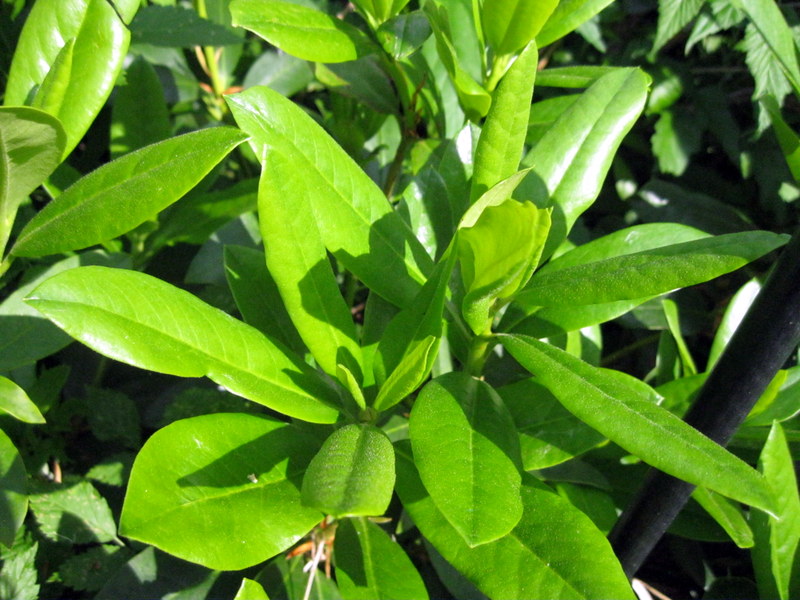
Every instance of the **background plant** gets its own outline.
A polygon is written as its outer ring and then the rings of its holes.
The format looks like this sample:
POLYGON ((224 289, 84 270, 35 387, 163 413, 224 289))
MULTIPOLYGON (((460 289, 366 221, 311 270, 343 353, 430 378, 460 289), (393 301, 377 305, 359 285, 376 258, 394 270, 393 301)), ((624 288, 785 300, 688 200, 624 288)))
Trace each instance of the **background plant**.
POLYGON ((796 220, 791 91, 799 81, 791 11, 768 2, 361 2, 201 1, 192 3, 86 0, 67 3, 3 1, 3 178, 0 187, 0 239, 3 246, 0 365, 4 417, 2 491, 3 594, 12 597, 87 595, 238 597, 632 597, 630 587, 604 536, 641 478, 645 462, 701 487, 672 530, 684 562, 645 570, 648 581, 729 597, 728 584, 747 596, 792 596, 798 504, 789 443, 796 441, 797 367, 779 372, 727 453, 678 420, 751 301, 766 262, 717 280, 781 246, 796 220), (752 562, 703 544, 725 540, 754 551, 752 562))

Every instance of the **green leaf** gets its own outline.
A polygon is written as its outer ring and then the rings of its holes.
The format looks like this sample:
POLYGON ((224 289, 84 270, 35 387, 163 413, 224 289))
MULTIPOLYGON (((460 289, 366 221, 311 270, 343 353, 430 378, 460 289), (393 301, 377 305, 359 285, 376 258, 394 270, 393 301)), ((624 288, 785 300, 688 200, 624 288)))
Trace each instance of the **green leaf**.
POLYGON ((538 51, 535 43, 530 43, 520 54, 504 76, 494 94, 493 101, 482 129, 475 153, 475 157, 471 191, 471 200, 476 200, 490 188, 517 172, 522 156, 538 62, 538 51))
POLYGON ((651 54, 654 55, 670 40, 696 17, 705 3, 705 0, 659 0, 658 21, 656 36, 652 46, 651 54))
POLYGON ((10 548, 14 543, 15 537, 22 524, 28 509, 27 484, 28 475, 21 457, 11 439, 0 429, 0 542, 10 548))
POLYGON ((140 55, 128 67, 125 73, 125 85, 118 88, 116 94, 112 111, 111 137, 110 148, 112 159, 122 155, 168 138, 171 132, 169 113, 161 84, 153 66, 140 55))
POLYGON ((226 277, 237 306, 245 322, 259 330, 267 336, 284 344, 299 355, 304 355, 306 351, 305 347, 285 308, 274 280, 268 271, 263 251, 246 247, 245 246, 225 246, 224 257, 226 277))
POLYGON ((739 289, 728 304, 717 328, 707 362, 706 371, 711 371, 747 312, 761 289, 761 284, 757 279, 752 279, 739 289))
POLYGON ((679 317, 678 306, 672 299, 662 299, 662 305, 669 330, 677 346, 681 362, 684 377, 689 376, 696 375, 698 371, 687 345, 683 337, 679 317))
POLYGON ((18 600, 39 600, 40 585, 37 583, 38 573, 35 562, 39 544, 34 542, 19 549, 15 547, 12 552, 4 556, 3 564, 0 570, 0 597, 18 600))
POLYGON ((501 204, 485 208, 473 226, 461 227, 458 233, 458 251, 465 294, 462 304, 462 311, 465 319, 476 335, 484 334, 490 325, 498 306, 497 301, 507 300, 526 284, 539 262, 550 227, 550 210, 540 209, 530 202, 521 203, 509 198, 501 204))
POLYGON ((19 420, 28 423, 45 423, 45 419, 42 415, 37 406, 33 403, 24 390, 12 381, 0 375, 0 411, 7 413, 19 420))
POLYGON ((588 305, 650 297, 706 281, 735 270, 785 244, 786 238, 781 235, 763 231, 753 231, 718 236, 670 245, 549 272, 536 273, 516 299, 528 306, 588 305))
POLYGON ((541 47, 551 44, 577 29, 580 25, 586 22, 608 6, 614 0, 561 0, 536 36, 536 42, 541 47))
POLYGON ((129 231, 155 215, 185 194, 234 148, 245 140, 246 136, 234 128, 216 127, 172 138, 126 155, 99 168, 81 179, 44 208, 25 226, 11 251, 14 255, 36 257, 79 249, 110 240, 129 231))
MULTIPOLYGON (((615 70, 600 77, 563 113, 539 142, 523 159, 522 164, 533 168, 532 173, 518 189, 517 199, 530 200, 540 207, 553 206, 553 230, 543 256, 549 256, 570 230, 575 221, 596 199, 618 147, 643 110, 650 80, 642 70, 624 68, 615 70)), ((536 79, 541 85, 541 75, 536 79)))
POLYGON ((401 11, 410 0, 355 0, 354 3, 362 12, 373 17, 377 22, 381 23, 392 17, 401 11))
POLYGON ((740 508, 727 499, 704 488, 700 487, 694 490, 692 498, 702 506, 728 534, 739 548, 751 548, 754 544, 753 533, 740 508))
POLYGON ((138 12, 130 25, 132 44, 147 44, 157 46, 190 48, 194 46, 223 46, 241 43, 241 38, 231 32, 224 26, 200 17, 196 11, 178 6, 147 6, 138 12))
POLYGON ((618 373, 594 367, 550 345, 528 337, 500 335, 501 342, 517 360, 536 377, 537 381, 549 389, 570 412, 624 449, 666 473, 766 511, 775 511, 775 499, 765 479, 745 463, 654 402, 652 389, 648 395, 641 382, 634 386, 619 379, 618 373))
POLYGON ((131 551, 112 545, 102 545, 93 547, 81 553, 72 555, 61 563, 59 567, 59 572, 65 585, 76 590, 95 592, 101 589, 108 580, 112 576, 131 558, 131 551))
POLYGON ((800 139, 797 135, 789 126, 783 118, 777 101, 774 96, 767 94, 759 99, 762 107, 766 110, 772 124, 774 132, 777 138, 789 168, 796 182, 800 182, 800 139))
POLYGON ((375 33, 384 50, 397 59, 403 58, 418 50, 431 34, 432 30, 428 20, 422 11, 415 11, 405 14, 399 15, 382 24, 375 33))
POLYGON ((46 113, 37 109, 25 107, 0 107, 0 257, 2 256, 20 203, 55 170, 60 161, 66 140, 62 125, 58 120, 46 113))
POLYGON ((329 63, 347 62, 371 54, 377 50, 364 33, 340 19, 328 15, 318 10, 290 2, 279 0, 233 0, 230 5, 233 25, 243 27, 253 32, 275 46, 289 54, 305 60, 329 63))
MULTIPOLYGON (((784 71, 769 45, 753 23, 748 23, 743 40, 737 47, 745 52, 745 62, 755 82, 752 98, 756 100, 764 96, 772 96, 779 105, 783 104, 785 98, 791 91, 791 86, 784 71)), ((762 111, 759 115, 759 131, 765 129, 769 124, 768 116, 762 111)))
POLYGON ((557 6, 559 0, 483 0, 481 8, 481 22, 486 41, 490 44, 496 55, 504 55, 517 52, 534 39, 557 6))
POLYGON ((378 516, 385 512, 390 502, 395 483, 394 452, 391 443, 384 432, 371 425, 350 424, 336 430, 325 442, 319 452, 309 464, 302 486, 302 501, 304 505, 315 508, 334 517, 357 516, 378 516))
POLYGON ((344 364, 360 383, 363 377, 363 363, 352 316, 339 290, 313 210, 314 196, 300 195, 295 192, 305 186, 305 174, 279 150, 269 150, 263 160, 263 168, 259 189, 259 222, 265 249, 267 265, 294 325, 319 365, 329 374, 337 376, 337 364, 344 364))
POLYGON ((518 523, 522 513, 520 497, 520 461, 519 443, 512 418, 499 396, 489 385, 461 372, 453 372, 434 379, 424 387, 416 399, 410 416, 409 431, 414 451, 414 460, 421 477, 438 508, 467 545, 473 547, 493 541, 509 533, 518 523))
POLYGON ((377 525, 362 517, 340 521, 337 526, 334 550, 335 554, 337 582, 345 600, 377 600, 401 598, 409 598, 427 600, 428 594, 424 583, 410 559, 401 546, 396 543, 377 525))
POLYGON ((101 354, 141 368, 184 377, 208 377, 232 392, 291 416, 313 422, 332 423, 337 419, 336 396, 317 373, 286 349, 249 326, 204 303, 188 293, 143 273, 99 267, 86 267, 66 271, 40 285, 27 301, 71 335, 101 354))
POLYGON ((522 517, 516 527, 507 535, 495 541, 471 549, 445 517, 424 486, 415 467, 416 455, 412 458, 409 446, 401 442, 398 446, 398 491, 404 506, 422 533, 436 548, 442 556, 486 595, 493 598, 598 598, 635 599, 630 586, 605 537, 584 514, 532 477, 525 475, 520 491, 523 507, 522 517))
MULTIPOLYGON (((115 0, 113 5, 106 0, 46 0, 37 2, 27 18, 14 55, 5 92, 5 105, 29 104, 37 89, 43 85, 63 48, 74 43, 68 76, 57 83, 66 87, 56 97, 44 100, 49 112, 60 120, 66 133, 66 142, 62 154, 63 158, 76 146, 105 103, 115 83, 127 52, 130 35, 127 26, 141 3, 137 0, 115 0)), ((54 72, 54 78, 61 78, 64 74, 54 72)))
POLYGON ((71 544, 80 544, 114 542, 119 545, 120 541, 116 535, 116 523, 107 503, 90 482, 83 480, 60 483, 35 483, 29 497, 30 507, 35 516, 41 533, 54 542, 67 542, 71 544))
POLYGON ((654 133, 651 139, 652 150, 658 162, 659 170, 663 173, 679 176, 683 174, 690 163, 692 155, 700 150, 703 131, 703 123, 691 112, 679 107, 675 109, 669 109, 661 113, 654 129, 654 133))
POLYGON ((251 579, 243 578, 242 582, 233 600, 269 600, 268 596, 261 585, 257 582, 251 579))
POLYGON ((766 427, 771 425, 773 421, 783 422, 800 413, 800 367, 796 366, 786 370, 780 370, 770 382, 743 424, 749 427, 766 427))
POLYGON ((295 179, 299 187, 294 190, 293 197, 310 197, 314 216, 327 249, 369 288, 401 307, 409 304, 432 269, 432 261, 406 224, 392 209, 382 192, 334 140, 297 105, 268 88, 258 87, 226 97, 238 125, 252 136, 251 144, 259 157, 271 150, 280 151, 302 177, 295 179), (388 271, 393 277, 385 277, 388 271))
POLYGON ((145 444, 135 461, 121 515, 120 534, 153 545, 180 558, 201 564, 211 569, 238 570, 257 564, 285 550, 306 534, 322 517, 318 511, 304 507, 300 501, 300 481, 317 446, 313 438, 292 426, 267 418, 239 413, 220 413, 178 421, 156 432, 145 444))
POLYGON ((793 459, 783 428, 778 423, 774 423, 759 459, 759 468, 773 489, 777 502, 775 516, 757 513, 750 515, 756 543, 752 551, 753 564, 760 597, 765 598, 778 598, 785 600, 794 596, 798 590, 790 588, 790 583, 793 579, 792 570, 800 538, 800 500, 793 459))

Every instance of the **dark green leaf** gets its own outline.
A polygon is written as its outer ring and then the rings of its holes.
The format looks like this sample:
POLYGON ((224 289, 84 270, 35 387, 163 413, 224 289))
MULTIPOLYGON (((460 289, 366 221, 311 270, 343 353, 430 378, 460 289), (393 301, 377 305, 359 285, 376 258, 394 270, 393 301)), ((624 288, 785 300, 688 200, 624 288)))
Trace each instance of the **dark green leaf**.
MULTIPOLYGON (((8 436, 0 430, 0 542, 10 548, 26 515, 28 506, 27 487, 27 473, 20 454, 8 436)), ((1 581, 3 573, 0 573, 1 581)))
POLYGON ((129 550, 117 546, 107 545, 102 545, 88 549, 84 552, 72 556, 59 565, 59 572, 63 580, 64 584, 76 590, 95 592, 101 589, 108 579, 127 562, 131 554, 129 550))
POLYGON ((171 47, 222 46, 241 43, 241 39, 223 26, 201 17, 193 10, 176 6, 159 6, 147 6, 138 12, 130 25, 132 43, 171 47))
POLYGON ((656 35, 651 52, 654 56, 666 43, 676 35, 688 24, 695 18, 705 3, 705 0, 659 0, 658 23, 656 35))
POLYGON ((406 14, 399 15, 382 24, 376 34, 384 50, 397 59, 407 56, 418 50, 425 41, 430 36, 432 31, 429 21, 421 11, 414 11, 406 14))

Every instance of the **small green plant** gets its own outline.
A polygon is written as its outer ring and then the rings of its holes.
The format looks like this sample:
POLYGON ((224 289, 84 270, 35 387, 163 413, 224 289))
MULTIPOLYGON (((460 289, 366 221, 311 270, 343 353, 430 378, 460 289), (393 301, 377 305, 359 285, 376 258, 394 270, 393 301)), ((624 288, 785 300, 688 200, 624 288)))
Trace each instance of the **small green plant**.
MULTIPOLYGON (((0 315, 14 318, 19 342, 0 350, 0 408, 28 424, 84 418, 96 438, 125 450, 83 477, 63 480, 52 463, 34 486, 12 439, 0 433, 0 542, 18 551, 3 560, 30 576, 36 548, 23 524, 30 502, 44 537, 93 545, 77 557, 144 580, 155 549, 214 571, 236 571, 236 598, 425 598, 432 596, 511 598, 635 598, 629 580, 605 536, 646 464, 696 486, 700 531, 723 532, 741 547, 753 547, 761 594, 790 598, 800 510, 789 447, 780 423, 795 415, 798 366, 780 372, 751 415, 747 429, 763 448, 759 471, 679 418, 703 378, 682 335, 679 307, 667 294, 729 274, 785 245, 788 235, 754 229, 716 235, 680 223, 635 223, 579 244, 578 223, 600 195, 621 144, 646 109, 653 79, 641 67, 597 65, 541 69, 562 37, 592 22, 610 0, 302 2, 247 0, 143 3, 138 0, 37 0, 30 10, 10 67, 0 115, 0 247, 5 290, 0 315), (72 405, 55 401, 67 377, 34 366, 64 348, 72 337, 105 358, 192 382, 182 401, 171 398, 142 446, 130 419, 137 403, 121 392, 95 386, 72 405), (665 320, 657 373, 645 379, 601 366, 602 325, 643 306, 655 307, 665 320), (108 147, 111 160, 84 175, 66 161, 96 121, 116 83, 108 147), (164 263, 186 243, 203 245, 187 270, 196 295, 171 281, 164 263), (195 78, 180 47, 196 47, 196 67, 208 77, 196 102, 181 98, 183 81, 195 78), (91 481, 125 488, 118 525, 91 481), (166 112, 165 71, 175 94, 172 117, 166 112), (311 549, 311 568, 301 572, 298 547, 311 549), (95 509, 90 518, 69 504, 75 500, 95 509), (246 77, 236 70, 242 55, 251 57, 246 77), (53 198, 37 211, 40 197, 40 189, 53 198), (547 98, 530 104, 541 87, 547 98)), ((794 45, 780 11, 767 0, 740 4, 799 94, 794 45)), ((72 559, 54 582, 109 597, 124 590, 125 574, 104 584, 87 578, 85 564, 72 559)), ((774 98, 763 100, 790 163, 798 143, 774 98)), ((725 317, 711 356, 725 347, 745 297, 742 291, 725 317)), ((27 429, 17 437, 38 458, 52 450, 27 429)), ((112 367, 102 359, 93 382, 97 386, 112 367)), ((33 582, 10 595, 36 597, 33 582)), ((125 390, 142 391, 142 381, 130 381, 125 390)))

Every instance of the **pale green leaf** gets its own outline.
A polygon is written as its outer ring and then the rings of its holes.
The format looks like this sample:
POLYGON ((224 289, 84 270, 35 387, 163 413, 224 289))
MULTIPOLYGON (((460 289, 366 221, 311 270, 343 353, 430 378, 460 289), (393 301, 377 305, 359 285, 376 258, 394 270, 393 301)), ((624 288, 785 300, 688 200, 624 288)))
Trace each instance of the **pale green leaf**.
POLYGON ((560 0, 558 4, 544 25, 536 36, 536 42, 541 47, 551 44, 573 31, 593 17, 610 4, 614 0, 560 0))
POLYGON ((481 20, 483 32, 487 41, 498 56, 517 52, 534 39, 557 6, 559 0, 486 0, 482 1, 481 20))
POLYGON ((268 596, 261 585, 257 582, 251 579, 243 578, 242 582, 233 600, 269 600, 268 596))

